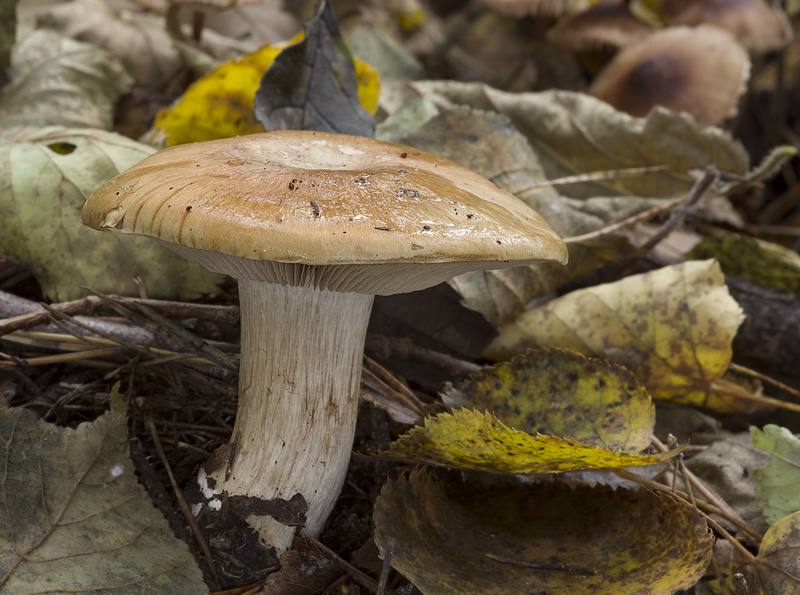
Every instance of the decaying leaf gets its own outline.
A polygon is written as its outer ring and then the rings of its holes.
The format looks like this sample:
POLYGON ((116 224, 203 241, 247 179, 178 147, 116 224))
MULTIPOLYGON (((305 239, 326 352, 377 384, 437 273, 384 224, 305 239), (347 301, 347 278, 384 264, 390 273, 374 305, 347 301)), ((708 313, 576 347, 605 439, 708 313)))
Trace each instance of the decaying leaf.
POLYGON ((189 299, 212 291, 220 277, 145 238, 95 232, 82 225, 80 219, 85 199, 98 186, 153 152, 152 148, 117 134, 91 129, 66 129, 56 127, 42 130, 27 138, 0 144, 0 210, 3 214, 0 253, 14 257, 30 268, 48 296, 57 301, 76 299, 85 293, 81 286, 88 286, 106 293, 132 294, 137 290, 131 279, 138 276, 142 278, 150 297, 189 299))
POLYGON ((635 118, 616 111, 608 104, 583 94, 564 91, 549 91, 537 93, 506 93, 480 84, 449 81, 420 81, 400 83, 390 87, 398 99, 382 101, 382 105, 400 105, 422 94, 442 109, 464 104, 473 108, 500 112, 511 118, 513 125, 528 139, 549 180, 590 172, 645 166, 664 165, 666 170, 645 176, 608 179, 560 187, 560 193, 577 198, 587 198, 617 194, 657 198, 677 197, 687 193, 694 182, 690 172, 714 164, 720 169, 741 175, 747 174, 748 156, 742 145, 723 130, 698 124, 690 117, 657 108, 645 118, 635 118))
POLYGON ((497 339, 486 349, 485 356, 493 360, 504 360, 531 347, 561 347, 616 362, 630 369, 651 395, 684 403, 722 409, 731 408, 730 400, 716 393, 715 385, 726 371, 732 356, 732 341, 743 318, 741 309, 729 294, 718 264, 710 260, 688 262, 625 278, 619 281, 576 291, 526 312, 502 329, 497 339))
POLYGON ((639 455, 626 452, 614 452, 594 446, 587 446, 571 439, 545 435, 533 435, 507 427, 489 412, 481 413, 474 410, 460 409, 425 419, 424 426, 416 427, 392 443, 387 456, 407 462, 467 470, 476 470, 512 474, 545 474, 654 465, 675 456, 677 451, 656 455, 639 455))
POLYGON ((769 523, 774 523, 786 516, 800 511, 800 440, 787 429, 773 424, 765 425, 763 432, 753 425, 751 429, 751 439, 755 446, 770 453, 773 457, 770 465, 764 468, 752 470, 761 499, 761 507, 769 523))
POLYGON ((284 129, 309 130, 344 133, 370 137, 374 136, 374 119, 362 106, 358 96, 358 84, 352 57, 341 36, 330 3, 321 3, 319 12, 305 27, 305 39, 285 49, 263 76, 254 104, 256 118, 267 131, 284 129))
POLYGON ((2 0, 0 3, 0 88, 8 82, 7 71, 10 65, 10 58, 16 35, 16 28, 17 24, 16 11, 17 4, 16 0, 2 0))
POLYGON ((379 26, 368 20, 357 19, 344 32, 347 43, 354 56, 371 64, 379 72, 382 79, 399 77, 409 80, 421 79, 424 71, 422 65, 405 49, 379 26))
POLYGON ((18 42, 12 55, 11 82, 5 87, 0 107, 0 127, 63 125, 68 126, 83 126, 108 130, 112 128, 115 103, 120 96, 130 90, 134 82, 119 60, 107 51, 93 45, 72 40, 51 31, 36 30, 18 42))
POLYGON ((796 593, 800 591, 800 542, 797 537, 800 533, 800 512, 796 512, 777 521, 765 534, 759 549, 757 560, 761 563, 757 566, 759 585, 752 585, 750 593, 767 594, 783 594, 796 593), (759 591, 754 589, 761 586, 759 591))
POLYGON ((93 422, 81 424, 77 429, 60 428, 37 419, 31 412, 14 408, 0 411, 0 567, 0 591, 7 594, 70 592, 110 592, 131 594, 164 593, 195 595, 208 592, 201 573, 187 547, 173 536, 166 521, 137 481, 129 455, 126 411, 118 392, 111 396, 111 410, 93 422))
POLYGON ((374 512, 376 544, 385 551, 390 538, 394 539, 391 563, 427 595, 497 595, 543 593, 550 595, 669 595, 681 588, 688 588, 702 576, 710 559, 712 540, 704 521, 685 503, 650 491, 601 488, 571 488, 558 483, 540 485, 500 484, 435 480, 421 469, 384 487, 374 512))
POLYGON ((763 285, 800 293, 800 257, 795 251, 774 243, 730 232, 721 232, 704 239, 687 254, 686 258, 697 259, 717 258, 725 274, 752 280, 763 285))
POLYGON ((60 32, 67 37, 94 44, 107 50, 119 58, 138 86, 149 87, 158 85, 181 65, 178 53, 163 25, 163 19, 153 14, 124 14, 118 17, 105 0, 76 0, 71 2, 56 4, 38 18, 37 26, 60 32))
POLYGON ((617 365, 598 359, 588 359, 577 353, 556 349, 529 350, 513 359, 483 370, 469 379, 463 387, 443 395, 445 405, 490 411, 502 423, 517 430, 532 434, 543 434, 572 438, 582 443, 616 451, 639 452, 650 445, 656 412, 650 397, 629 371, 617 365))

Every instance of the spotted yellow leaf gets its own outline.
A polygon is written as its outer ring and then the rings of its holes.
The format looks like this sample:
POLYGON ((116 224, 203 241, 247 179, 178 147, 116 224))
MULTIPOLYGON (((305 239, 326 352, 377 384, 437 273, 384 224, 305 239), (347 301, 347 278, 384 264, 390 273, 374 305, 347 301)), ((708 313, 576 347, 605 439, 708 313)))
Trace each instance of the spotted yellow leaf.
POLYGON ((407 462, 455 468, 514 474, 548 474, 575 471, 618 468, 656 464, 674 456, 676 452, 659 455, 640 455, 623 452, 613 452, 598 447, 581 444, 576 440, 544 435, 532 435, 507 427, 489 412, 483 413, 473 410, 462 409, 425 419, 424 426, 414 428, 392 444, 387 454, 391 457, 407 462))
POLYGON ((525 313, 501 329, 499 336, 485 351, 485 357, 494 360, 504 360, 531 347, 558 347, 600 357, 623 365, 630 369, 651 395, 680 402, 721 409, 727 408, 729 399, 717 392, 732 357, 732 341, 743 318, 742 310, 728 292, 719 264, 713 260, 688 262, 625 278, 616 282, 578 290, 525 313))
POLYGON ((537 349, 483 370, 469 379, 464 385, 442 396, 448 406, 491 411, 503 424, 528 433, 568 436, 583 443, 613 450, 637 452, 647 448, 651 442, 655 411, 651 398, 630 372, 621 366, 573 352, 557 349, 537 349))
MULTIPOLYGON (((281 51, 304 38, 302 31, 289 41, 276 44, 269 44, 246 56, 225 63, 191 85, 180 99, 170 107, 161 111, 155 119, 154 127, 164 132, 168 146, 255 133, 264 131, 262 124, 257 121, 254 114, 253 103, 263 75, 281 51)), ((377 110, 380 86, 378 73, 364 61, 355 58, 355 67, 358 80, 358 93, 361 104, 368 112, 373 113, 377 110)))

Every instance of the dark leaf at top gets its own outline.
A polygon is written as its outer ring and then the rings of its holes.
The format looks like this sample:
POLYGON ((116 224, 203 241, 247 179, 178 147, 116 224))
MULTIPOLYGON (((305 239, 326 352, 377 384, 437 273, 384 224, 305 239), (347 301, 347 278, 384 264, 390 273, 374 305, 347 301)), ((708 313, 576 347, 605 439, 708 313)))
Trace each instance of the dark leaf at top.
POLYGON ((268 131, 294 129, 344 133, 370 137, 374 137, 374 120, 361 106, 357 93, 357 81, 352 56, 342 38, 331 7, 323 1, 318 14, 305 25, 305 39, 283 51, 264 75, 256 95, 254 105, 256 118, 268 131))

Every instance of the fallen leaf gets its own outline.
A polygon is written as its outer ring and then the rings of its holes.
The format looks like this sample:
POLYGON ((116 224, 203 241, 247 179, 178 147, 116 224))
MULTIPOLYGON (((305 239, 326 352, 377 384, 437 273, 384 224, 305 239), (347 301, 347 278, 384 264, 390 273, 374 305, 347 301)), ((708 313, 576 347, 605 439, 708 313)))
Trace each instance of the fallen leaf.
POLYGON ((0 127, 39 126, 56 125, 86 127, 110 130, 113 124, 114 107, 118 98, 132 88, 133 81, 119 60, 107 51, 93 45, 72 40, 51 31, 36 30, 19 40, 12 55, 11 82, 5 87, 0 106, 0 127))
POLYGON ((374 137, 374 120, 362 106, 358 94, 358 84, 352 57, 342 39, 330 3, 321 3, 319 13, 305 25, 305 39, 285 49, 265 73, 255 97, 255 116, 267 131, 285 129, 326 131, 374 137))
POLYGON ((800 511, 779 520, 766 532, 759 548, 757 574, 762 591, 755 591, 753 586, 748 593, 781 594, 796 593, 800 591, 800 543, 797 538, 800 533, 800 511))
POLYGON ((367 20, 357 19, 344 32, 347 43, 353 55, 368 63, 378 71, 381 79, 386 79, 398 77, 408 80, 413 80, 422 78, 424 70, 422 65, 396 41, 379 26, 367 20))
POLYGON ((800 440, 786 428, 769 423, 761 430, 754 426, 751 427, 751 438, 754 445, 772 455, 772 462, 766 467, 752 470, 761 499, 761 507, 767 520, 771 524, 789 515, 800 511, 800 440))
POLYGON ((423 470, 385 485, 376 504, 374 516, 376 542, 384 553, 393 538, 391 564, 427 595, 497 595, 541 593, 552 595, 667 595, 694 584, 703 574, 709 562, 713 539, 699 515, 685 503, 647 490, 612 489, 603 487, 574 489, 560 484, 524 485, 505 482, 498 485, 473 481, 437 481, 423 470))
POLYGON ((529 350, 507 362, 484 369, 468 379, 464 386, 442 395, 446 406, 490 411, 503 424, 529 434, 544 434, 571 438, 585 444, 615 451, 639 452, 650 446, 655 418, 655 409, 648 394, 628 370, 605 361, 558 349, 529 350))
POLYGON ((7 594, 70 592, 111 592, 131 594, 162 593, 194 595, 208 592, 201 573, 186 545, 175 538, 167 523, 137 480, 129 456, 126 409, 116 390, 111 397, 111 410, 93 422, 81 424, 77 429, 61 428, 37 419, 30 411, 12 408, 0 412, 0 568, 6 569, 0 577, 0 590, 7 594))
POLYGON ((795 251, 774 243, 730 232, 719 232, 710 237, 705 238, 685 256, 690 259, 700 259, 717 258, 725 274, 747 279, 763 285, 800 293, 800 256, 795 251))
POLYGON ((88 286, 105 293, 134 294, 137 290, 131 279, 141 277, 150 297, 187 299, 211 292, 222 277, 184 259, 163 246, 144 238, 94 232, 80 223, 81 211, 88 195, 98 186, 153 152, 152 148, 116 134, 93 129, 67 129, 55 127, 41 130, 26 138, 0 144, 0 209, 3 213, 0 252, 17 259, 30 268, 48 297, 56 301, 76 299, 85 293, 81 286, 88 286))
POLYGON ((639 455, 627 452, 614 452, 594 446, 588 446, 571 439, 545 435, 532 435, 507 427, 489 412, 483 413, 473 410, 461 409, 424 419, 424 426, 414 428, 391 444, 390 450, 382 454, 408 463, 510 474, 545 474, 654 465, 675 456, 677 451, 655 455, 639 455))
POLYGON ((732 406, 728 398, 719 395, 714 383, 723 384, 722 375, 726 372, 732 356, 732 341, 743 318, 741 309, 729 294, 718 264, 712 260, 688 262, 625 278, 619 281, 578 290, 522 314, 513 322, 503 327, 498 337, 486 350, 485 357, 494 360, 504 360, 531 347, 559 347, 603 358, 626 366, 653 396, 689 404, 721 409, 732 406))
POLYGON ((689 172, 712 164, 723 170, 743 176, 748 172, 748 156, 742 145, 726 131, 698 124, 691 117, 656 108, 645 118, 635 118, 616 111, 607 104, 584 94, 558 90, 535 93, 507 93, 480 84, 449 81, 419 81, 402 83, 407 88, 403 101, 422 94, 442 109, 460 105, 503 113, 528 140, 549 180, 590 172, 619 170, 624 168, 663 165, 668 169, 644 176, 606 179, 560 187, 561 193, 578 199, 617 194, 656 198, 673 198, 686 194, 696 180, 689 172))
POLYGON ((163 25, 164 19, 153 14, 115 14, 107 3, 101 0, 76 0, 71 2, 54 5, 37 19, 38 27, 56 31, 68 37, 93 44, 107 50, 119 59, 139 87, 156 87, 181 66, 179 55, 163 25))

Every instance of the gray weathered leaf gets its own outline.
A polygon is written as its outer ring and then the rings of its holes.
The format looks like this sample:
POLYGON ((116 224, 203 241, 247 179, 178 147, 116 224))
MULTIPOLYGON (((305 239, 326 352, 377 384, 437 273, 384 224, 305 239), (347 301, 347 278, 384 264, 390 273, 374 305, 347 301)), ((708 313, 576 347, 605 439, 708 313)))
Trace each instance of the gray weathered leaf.
POLYGON ((166 521, 137 482, 129 454, 126 410, 116 391, 112 395, 111 410, 93 422, 81 424, 77 429, 61 428, 37 419, 31 412, 14 408, 0 411, 0 573, 0 592, 9 595, 58 592, 195 595, 208 592, 201 573, 187 547, 172 534, 166 521))
POLYGON ((357 92, 357 81, 352 57, 341 36, 330 5, 323 2, 317 15, 306 24, 304 40, 282 51, 264 75, 255 99, 255 116, 267 131, 286 129, 327 131, 372 137, 374 133, 374 121, 360 104, 357 92))

